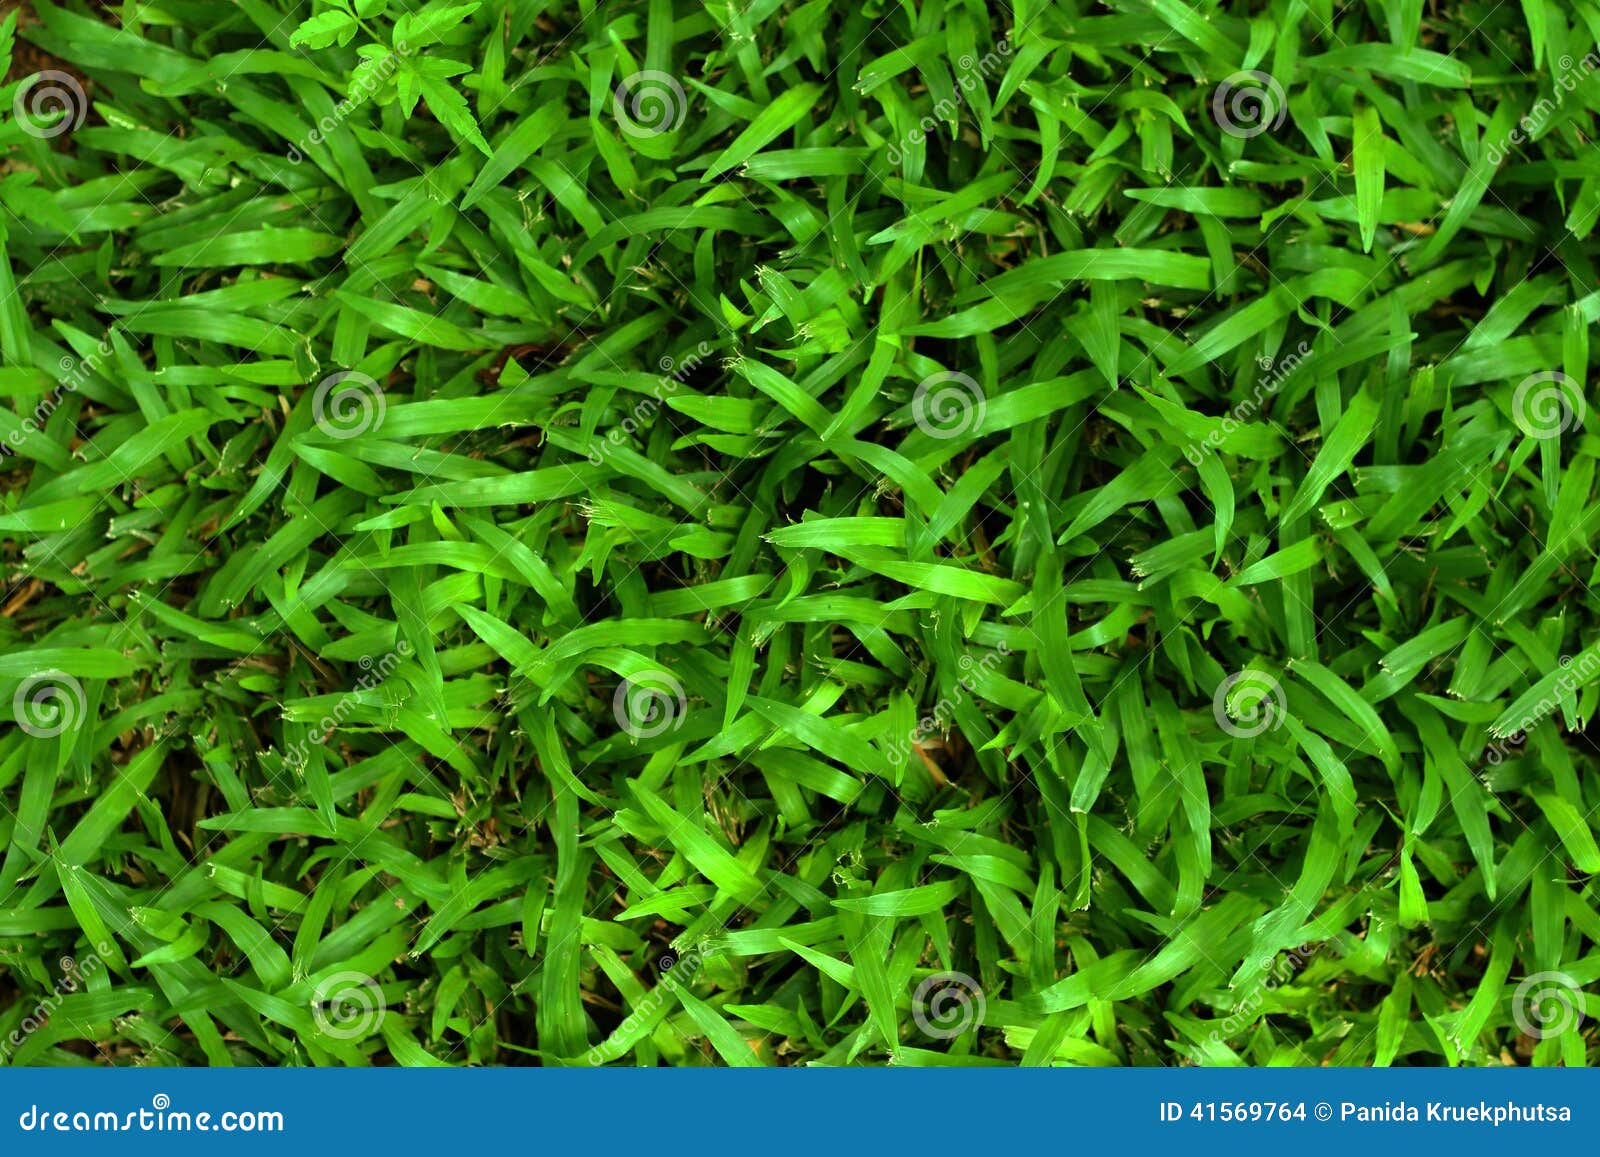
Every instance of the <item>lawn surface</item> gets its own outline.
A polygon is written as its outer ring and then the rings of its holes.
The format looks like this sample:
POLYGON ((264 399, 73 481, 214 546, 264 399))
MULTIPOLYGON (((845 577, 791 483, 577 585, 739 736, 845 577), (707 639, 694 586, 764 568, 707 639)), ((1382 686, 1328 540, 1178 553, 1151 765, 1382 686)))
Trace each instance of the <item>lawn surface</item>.
POLYGON ((1588 0, 1145 0, 624 2, 311 0, 31 2, 6 16, 0 204, 0 1059, 29 1065, 1584 1064, 1596 1055, 1600 777, 1590 728, 1600 696, 1595 423, 1588 386, 1600 210, 1600 5, 1588 0))

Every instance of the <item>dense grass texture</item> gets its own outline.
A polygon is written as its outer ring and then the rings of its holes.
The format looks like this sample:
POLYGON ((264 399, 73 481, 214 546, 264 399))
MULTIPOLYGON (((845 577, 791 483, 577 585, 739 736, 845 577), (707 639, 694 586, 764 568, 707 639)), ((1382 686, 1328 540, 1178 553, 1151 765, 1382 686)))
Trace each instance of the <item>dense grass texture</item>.
POLYGON ((1587 382, 1600 250, 1600 4, 1592 0, 903 0, 236 0, 32 1, 5 14, 0 177, 0 1059, 22 1065, 1583 1065, 1596 1058, 1599 653, 1597 441, 1587 382))

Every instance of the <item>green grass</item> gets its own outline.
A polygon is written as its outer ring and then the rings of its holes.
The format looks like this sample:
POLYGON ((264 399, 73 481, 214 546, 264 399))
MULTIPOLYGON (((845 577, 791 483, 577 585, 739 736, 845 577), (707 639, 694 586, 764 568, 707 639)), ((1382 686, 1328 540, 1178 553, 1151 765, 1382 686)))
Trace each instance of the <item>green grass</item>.
POLYGON ((807 2, 328 0, 33 2, 7 18, 8 86, 0 95, 0 714, 0 1058, 31 1065, 1574 1064, 1593 1059, 1600 976, 1595 711, 1600 695, 1595 426, 1587 380, 1598 287, 1600 3, 1269 0, 807 2))

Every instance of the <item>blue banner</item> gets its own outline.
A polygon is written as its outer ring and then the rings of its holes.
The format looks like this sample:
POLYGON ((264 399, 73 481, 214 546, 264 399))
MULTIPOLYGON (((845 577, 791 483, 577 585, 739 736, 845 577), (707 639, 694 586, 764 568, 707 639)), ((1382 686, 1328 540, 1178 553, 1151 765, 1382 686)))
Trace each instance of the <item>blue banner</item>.
POLYGON ((941 1151, 1016 1151, 1025 1144, 1067 1154, 1088 1145, 1183 1146, 1183 1151, 1259 1152, 1290 1145, 1295 1153, 1350 1154, 1352 1144, 1428 1141, 1481 1152, 1511 1144, 1588 1142, 1594 1137, 1600 1081, 1589 1070, 1026 1069, 561 1070, 557 1069, 355 1070, 13 1069, 0 1072, 0 1151, 7 1153, 232 1151, 304 1153, 358 1145, 371 1152, 447 1145, 485 1151, 541 1151, 574 1146, 692 1148, 698 1156, 759 1152, 897 1153, 928 1143, 941 1151))

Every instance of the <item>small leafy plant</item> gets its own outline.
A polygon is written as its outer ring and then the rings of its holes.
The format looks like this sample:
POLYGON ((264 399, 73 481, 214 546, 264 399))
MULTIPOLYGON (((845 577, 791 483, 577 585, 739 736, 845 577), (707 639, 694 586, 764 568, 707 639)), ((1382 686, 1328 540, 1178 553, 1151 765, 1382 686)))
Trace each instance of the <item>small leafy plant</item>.
POLYGON ((397 107, 402 120, 412 119, 419 101, 425 101, 430 113, 458 139, 488 154, 490 150, 463 96, 451 81, 471 71, 471 64, 451 56, 451 48, 471 45, 466 22, 482 6, 478 3, 452 4, 434 0, 415 12, 402 12, 387 23, 388 0, 327 0, 330 5, 301 24, 290 37, 290 45, 316 50, 347 46, 360 39, 355 51, 359 61, 350 72, 345 98, 349 102, 371 101, 380 108, 397 107))

